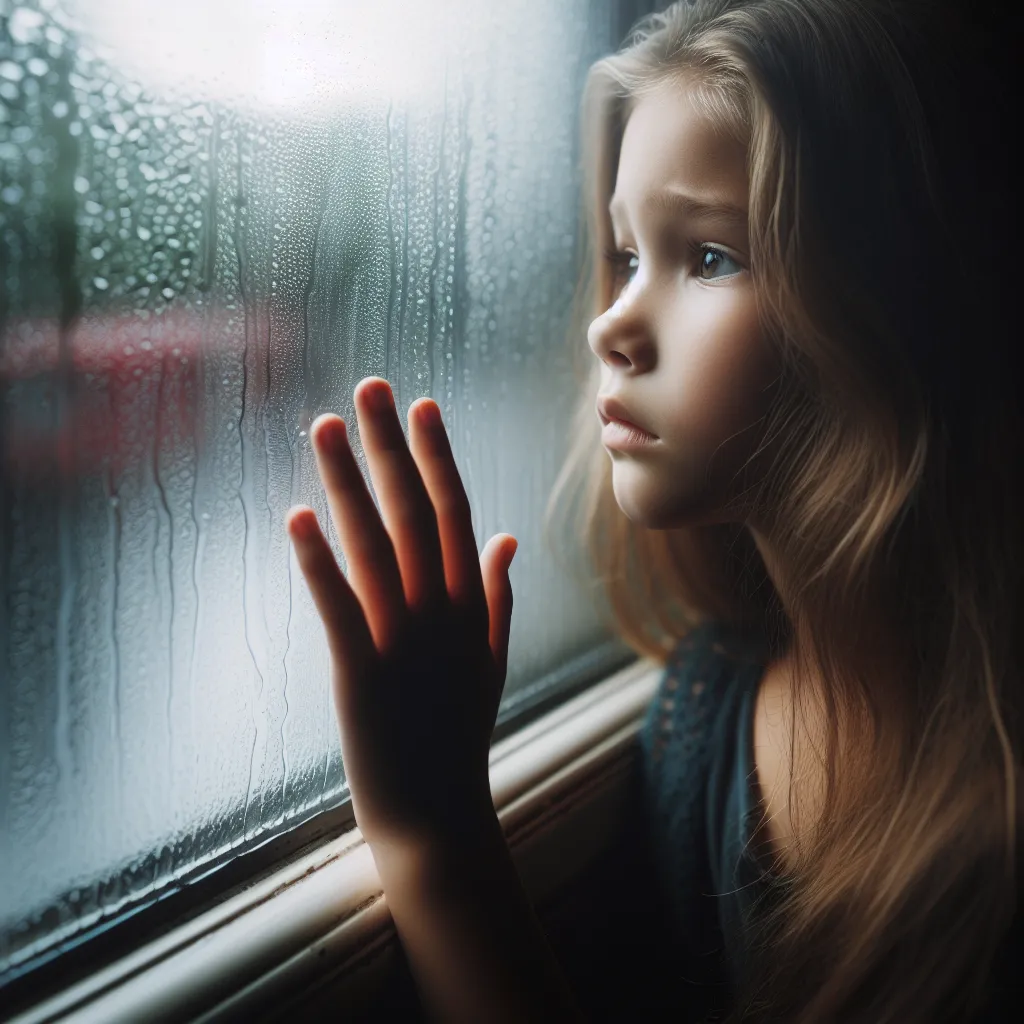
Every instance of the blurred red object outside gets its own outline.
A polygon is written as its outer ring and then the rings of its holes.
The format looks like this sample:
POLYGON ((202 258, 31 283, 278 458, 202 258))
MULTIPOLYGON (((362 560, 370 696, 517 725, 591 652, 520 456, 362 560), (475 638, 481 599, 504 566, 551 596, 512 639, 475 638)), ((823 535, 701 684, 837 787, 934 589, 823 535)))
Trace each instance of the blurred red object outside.
POLYGON ((172 309, 145 317, 133 312, 107 317, 92 314, 81 317, 68 331, 69 358, 61 365, 59 323, 53 319, 25 319, 8 323, 0 340, 0 386, 6 398, 3 410, 3 470, 9 478, 28 480, 60 474, 80 475, 106 471, 118 473, 174 444, 202 445, 199 424, 202 355, 210 339, 223 338, 217 316, 184 309, 172 309))

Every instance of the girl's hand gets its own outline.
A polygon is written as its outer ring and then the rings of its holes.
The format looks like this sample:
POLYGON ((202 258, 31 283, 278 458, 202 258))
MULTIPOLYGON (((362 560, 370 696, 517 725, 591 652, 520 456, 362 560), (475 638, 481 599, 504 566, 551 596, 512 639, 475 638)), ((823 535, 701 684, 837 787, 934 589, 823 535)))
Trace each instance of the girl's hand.
POLYGON ((507 534, 492 537, 478 558, 468 502, 436 403, 419 398, 409 410, 410 453, 387 381, 367 377, 355 390, 355 407, 371 477, 382 510, 379 516, 348 442, 344 420, 330 413, 318 417, 310 431, 319 471, 349 570, 346 581, 310 507, 289 509, 286 526, 327 634, 345 770, 358 824, 369 843, 402 849, 455 842, 494 816, 488 776, 488 750, 505 677, 512 602, 508 570, 517 542, 507 534))

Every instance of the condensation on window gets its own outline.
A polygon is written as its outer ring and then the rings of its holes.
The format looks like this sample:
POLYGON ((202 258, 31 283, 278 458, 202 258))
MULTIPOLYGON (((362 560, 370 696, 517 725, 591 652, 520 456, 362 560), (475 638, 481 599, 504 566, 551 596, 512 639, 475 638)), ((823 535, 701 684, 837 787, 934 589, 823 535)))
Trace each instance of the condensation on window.
POLYGON ((478 541, 505 530, 520 538, 507 701, 525 693, 542 676, 604 638, 592 603, 544 548, 540 517, 564 448, 574 384, 566 340, 578 257, 577 105, 584 72, 621 29, 610 0, 271 2, 188 0, 44 0, 19 6, 0 1, 0 375, 2 459, 0 481, 0 978, 9 978, 91 927, 176 885, 199 869, 342 800, 345 791, 322 630, 283 529, 285 510, 302 501, 330 523, 306 431, 321 411, 351 417, 353 386, 370 373, 389 379, 402 413, 421 394, 439 401, 471 499, 478 541))

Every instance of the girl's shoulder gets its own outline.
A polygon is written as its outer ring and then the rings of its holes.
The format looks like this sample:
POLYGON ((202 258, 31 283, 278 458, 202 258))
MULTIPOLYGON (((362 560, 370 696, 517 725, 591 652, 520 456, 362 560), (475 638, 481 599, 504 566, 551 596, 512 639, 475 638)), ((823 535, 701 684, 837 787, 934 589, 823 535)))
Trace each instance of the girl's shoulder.
POLYGON ((753 868, 742 859, 749 835, 750 795, 747 790, 750 772, 753 703, 765 660, 759 648, 738 632, 720 623, 705 623, 678 642, 668 659, 641 733, 641 760, 648 827, 667 907, 679 933, 681 970, 695 982, 694 1001, 709 1008, 727 1005, 737 958, 743 957, 737 938, 747 906, 726 894, 735 889, 735 873, 753 868))
POLYGON ((678 642, 667 660, 656 697, 647 716, 651 753, 661 759, 680 729, 690 741, 676 752, 690 751, 695 754, 708 745, 733 737, 732 723, 743 708, 743 702, 752 697, 763 674, 766 657, 760 645, 730 626, 714 622, 706 622, 696 627, 678 642))
MULTIPOLYGON (((755 699, 767 659, 761 647, 726 625, 711 622, 697 627, 678 643, 667 660, 641 734, 642 766, 649 824, 672 918, 679 923, 685 969, 696 984, 695 1000, 707 999, 706 1007, 725 1007, 745 955, 742 933, 745 921, 754 915, 757 901, 768 902, 771 892, 751 844, 757 797, 750 783, 753 770, 752 728, 755 699)), ((1024 916, 1019 908, 1013 925, 1001 943, 992 974, 991 1001, 975 1019, 976 1024, 1002 1024, 1019 1018, 1024 1002, 1024 916)))
POLYGON ((706 850, 715 887, 728 886, 737 847, 749 852, 757 800, 753 740, 756 698, 768 658, 762 645, 730 626, 711 621, 698 627, 680 641, 667 662, 659 690, 648 716, 645 744, 650 769, 648 774, 658 801, 666 808, 680 807, 684 789, 698 821, 691 822, 692 834, 699 837, 700 849, 706 850))

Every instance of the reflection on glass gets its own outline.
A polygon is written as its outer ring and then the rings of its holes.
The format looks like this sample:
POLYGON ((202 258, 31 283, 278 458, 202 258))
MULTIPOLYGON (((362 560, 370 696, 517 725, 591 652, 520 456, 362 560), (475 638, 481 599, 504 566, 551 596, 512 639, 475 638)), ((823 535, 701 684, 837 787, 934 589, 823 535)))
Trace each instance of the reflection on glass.
POLYGON ((577 191, 575 114, 585 65, 613 42, 612 0, 387 3, 44 0, 0 9, 0 514, 0 983, 120 909, 167 891, 193 871, 341 800, 344 788, 321 629, 282 529, 286 508, 305 501, 329 522, 306 432, 322 410, 350 416, 353 385, 368 373, 388 377, 403 411, 420 394, 439 400, 472 500, 479 541, 503 529, 521 538, 507 704, 524 699, 539 678, 602 637, 590 600, 566 578, 542 546, 539 519, 562 452, 573 383, 565 343, 575 264, 577 191))

